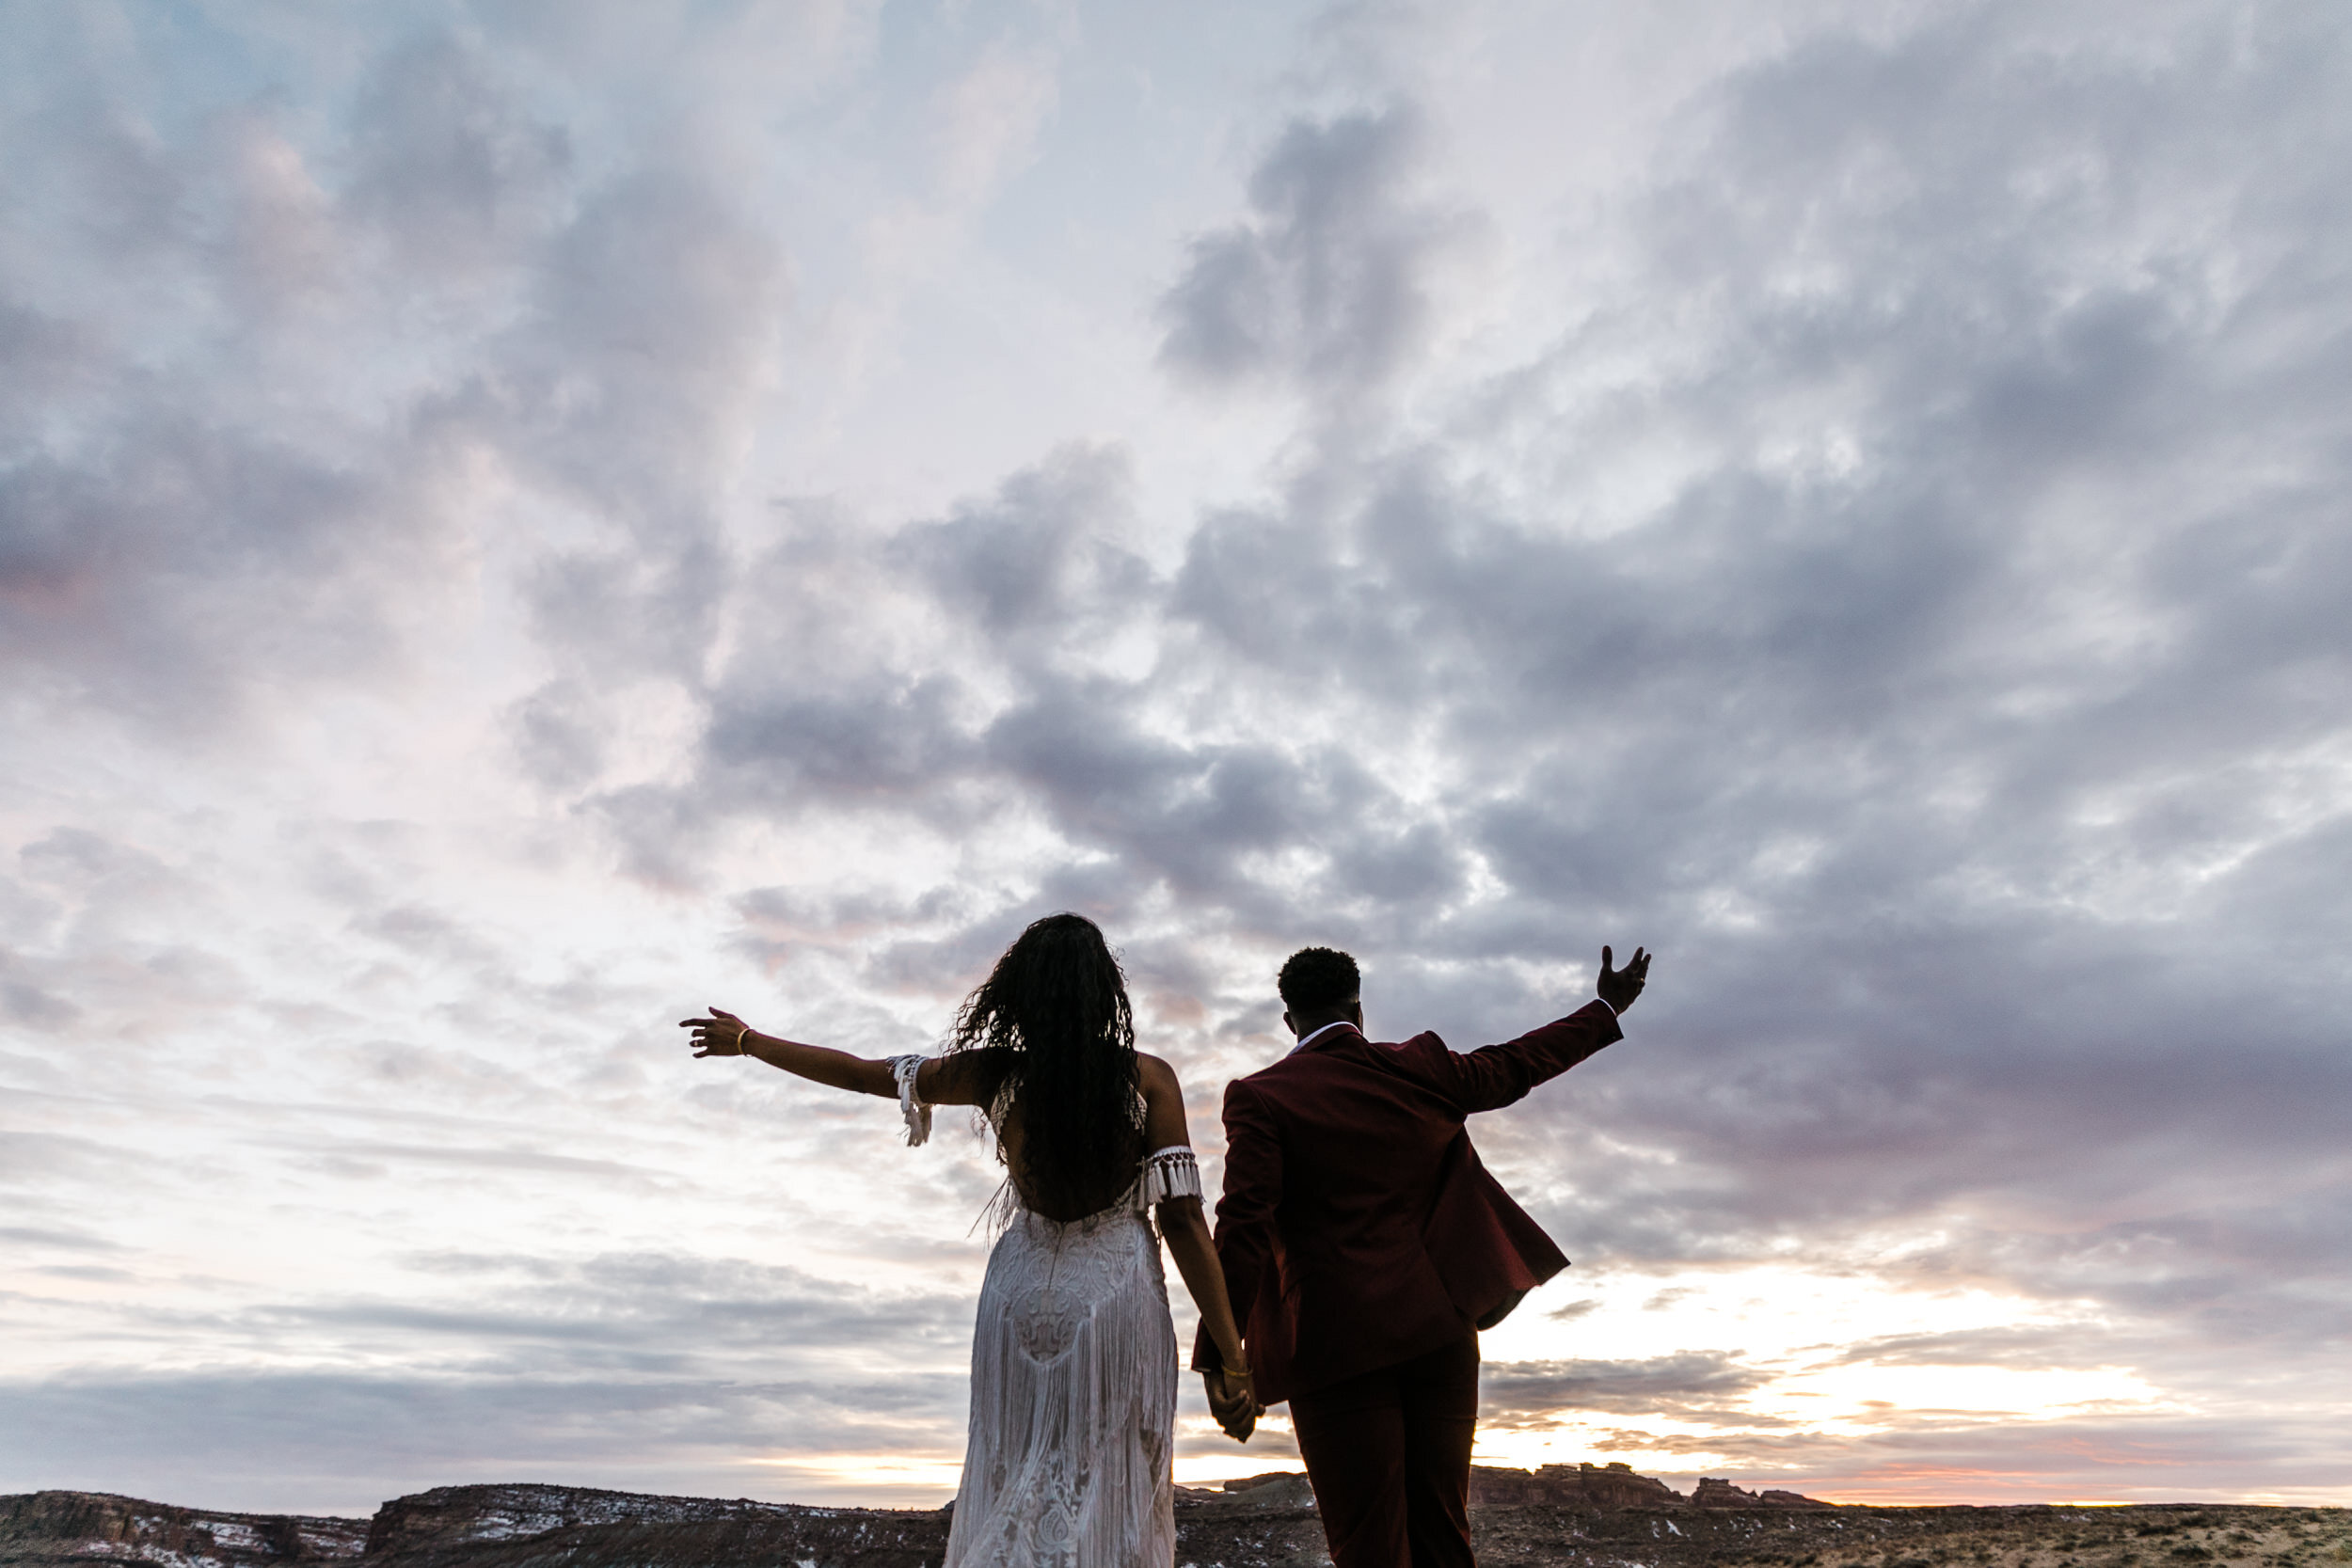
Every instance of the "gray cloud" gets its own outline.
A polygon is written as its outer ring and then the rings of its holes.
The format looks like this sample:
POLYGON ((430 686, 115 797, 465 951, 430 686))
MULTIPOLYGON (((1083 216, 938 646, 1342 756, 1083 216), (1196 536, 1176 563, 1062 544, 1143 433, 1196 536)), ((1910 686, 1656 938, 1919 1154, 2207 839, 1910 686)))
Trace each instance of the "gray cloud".
MULTIPOLYGON (((1638 1362, 1579 1361, 1552 1363, 1504 1363, 1481 1369, 1481 1419, 1505 1426, 1531 1419, 1545 1425, 1557 1411, 1699 1414, 1721 1421, 1724 1405, 1769 1381, 1765 1371, 1740 1364, 1735 1354, 1692 1351, 1638 1362)), ((1730 1417, 1733 1425, 1775 1426, 1786 1423, 1754 1416, 1730 1417)))
POLYGON ((1106 537, 1121 522, 1132 480, 1126 456, 1120 449, 1074 447, 1055 454, 1039 467, 1011 476, 988 504, 961 506, 945 521, 914 524, 895 536, 892 551, 940 600, 973 616, 994 648, 1026 628, 1045 628, 1057 640, 1074 640, 1092 628, 1086 623, 1125 607, 1148 607, 1158 595, 1149 566, 1106 537))
POLYGON ((177 417, 135 418, 110 435, 117 443, 87 466, 47 454, 28 457, 0 472, 0 519, 5 519, 7 592, 15 608, 6 657, 27 674, 61 677, 76 694, 168 726, 234 705, 246 669, 279 662, 298 646, 298 658, 326 673, 362 673, 379 651, 381 627, 355 577, 370 566, 386 539, 409 532, 414 519, 382 483, 236 432, 177 417), (216 597, 193 600, 180 591, 190 579, 216 584, 216 597), (269 607, 266 621, 247 621, 237 610, 246 604, 269 607))
POLYGON ((750 1356, 760 1364, 819 1364, 826 1354, 889 1342, 916 1363, 958 1359, 971 1309, 960 1297, 882 1291, 821 1278, 790 1267, 651 1253, 599 1256, 572 1263, 537 1258, 448 1258, 424 1260, 439 1279, 469 1281, 467 1302, 349 1297, 258 1305, 238 1313, 233 1330, 261 1338, 291 1334, 356 1334, 414 1338, 423 1347, 419 1362, 458 1365, 489 1376, 619 1370, 672 1376, 720 1374, 731 1359, 750 1356))
POLYGON ((0 1239, 23 1245, 81 1251, 119 1251, 117 1244, 99 1237, 81 1232, 21 1227, 0 1227, 0 1239))
POLYGON ((266 1370, 8 1380, 0 1389, 9 1444, 0 1465, 36 1485, 126 1486, 142 1495, 189 1497, 212 1486, 318 1498, 342 1511, 366 1511, 381 1497, 468 1477, 643 1478, 648 1453, 702 1490, 760 1490, 751 1455, 819 1457, 832 1450, 952 1449, 961 1428, 961 1364, 972 1309, 965 1297, 861 1289, 776 1265, 651 1253, 579 1259, 445 1254, 408 1260, 421 1276, 468 1285, 463 1307, 440 1290, 411 1299, 335 1296, 253 1304, 203 1325, 181 1314, 114 1310, 112 1331, 164 1342, 198 1330, 260 1346, 407 1347, 397 1374, 266 1370))
POLYGON ((1425 263, 1445 228, 1400 193, 1420 130, 1410 108, 1393 106, 1377 113, 1349 113, 1326 121, 1294 121, 1256 167, 1249 182, 1250 215, 1239 225, 1194 240, 1184 274, 1162 302, 1162 364, 1210 385, 1299 375, 1327 389, 1379 380, 1404 364, 1419 345, 1429 314, 1425 263))
POLYGON ((378 63, 357 105, 347 203, 376 243, 393 249, 405 270, 428 277, 469 272, 515 261, 516 253, 543 236, 555 220, 574 157, 563 128, 535 120, 511 86, 495 81, 490 60, 446 35, 426 35, 396 50, 378 63))
MULTIPOLYGON (((935 1407, 957 1397, 944 1378, 934 1387, 908 1374, 824 1389, 742 1381, 590 1381, 483 1377, 436 1378, 294 1372, 161 1375, 114 1381, 78 1380, 0 1387, 9 1445, 0 1462, 37 1487, 74 1487, 167 1498, 262 1496, 306 1511, 366 1515, 385 1497, 452 1483, 533 1481, 576 1485, 612 1481, 707 1495, 740 1496, 771 1490, 779 1472, 748 1463, 756 1455, 888 1450, 908 1441, 912 1400, 935 1407)), ((952 1425, 922 1409, 921 1434, 936 1444, 952 1442, 952 1425)))
POLYGON ((34 978, 35 970, 12 954, 0 950, 0 1007, 14 1023, 36 1030, 52 1031, 63 1028, 80 1017, 80 1010, 73 1003, 48 990, 34 978))
MULTIPOLYGON (((584 167, 563 126, 543 120, 512 68, 453 34, 426 32, 392 46, 366 71, 331 138, 278 106, 222 105, 216 135, 179 144, 128 134, 136 111, 71 71, 45 83, 18 126, 56 205, 79 208, 80 231, 0 277, 0 335, 13 369, 0 420, 0 589, 14 608, 0 634, 0 658, 57 692, 198 740, 216 724, 252 717, 259 689, 378 682, 411 666, 477 546, 468 496, 488 462, 584 522, 563 546, 527 552, 523 574, 541 638, 577 678, 696 677, 725 567, 711 487, 775 352, 786 283, 777 243, 691 166, 654 153, 628 167, 584 167), (151 304, 157 287, 194 302, 201 326, 151 304), (306 337, 342 339, 346 356, 305 355, 306 337), (308 398, 304 419, 283 419, 286 401, 308 398)), ((544 701, 524 743, 559 786, 594 772, 590 752, 549 735, 544 701)))
POLYGON ((636 1166, 617 1162, 517 1148, 459 1148, 340 1139, 333 1142, 309 1146, 289 1143, 290 1147, 346 1160, 374 1162, 391 1165, 413 1163, 540 1172, 574 1177, 594 1178, 658 1187, 662 1184, 656 1174, 636 1166))

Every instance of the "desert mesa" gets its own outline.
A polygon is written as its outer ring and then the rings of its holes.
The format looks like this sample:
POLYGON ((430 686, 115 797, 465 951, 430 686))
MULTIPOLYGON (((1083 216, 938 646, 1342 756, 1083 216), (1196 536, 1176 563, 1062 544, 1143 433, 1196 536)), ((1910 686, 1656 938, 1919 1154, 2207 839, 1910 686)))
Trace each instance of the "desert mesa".
MULTIPOLYGON (((1704 1479, 1687 1496, 1622 1464, 1473 1469, 1471 1515, 1479 1560, 1489 1568, 2328 1568, 2352 1560, 2352 1515, 2341 1509, 2200 1504, 1933 1506, 1833 1505, 1773 1487, 1749 1491, 1720 1478, 1704 1479)), ((0 1497, 0 1563, 35 1568, 939 1568, 951 1511, 836 1508, 754 1500, 676 1497, 540 1484, 447 1486, 389 1500, 371 1518, 227 1513, 87 1492, 47 1491, 0 1497)), ((1207 1489, 1178 1488, 1178 1563, 1185 1568, 1313 1568, 1329 1563, 1311 1493, 1296 1472, 1275 1472, 1207 1489)))

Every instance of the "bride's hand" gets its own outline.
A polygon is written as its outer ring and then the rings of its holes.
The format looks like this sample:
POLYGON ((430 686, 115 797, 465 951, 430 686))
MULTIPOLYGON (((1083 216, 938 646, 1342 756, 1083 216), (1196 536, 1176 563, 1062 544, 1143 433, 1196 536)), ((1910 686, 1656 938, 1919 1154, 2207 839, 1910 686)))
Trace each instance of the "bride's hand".
POLYGON ((1246 1443, 1253 1432, 1255 1420, 1264 1408, 1256 1402, 1249 1380, 1231 1378, 1221 1370, 1203 1370, 1204 1386, 1213 1415, 1223 1431, 1236 1441, 1246 1443))
POLYGON ((690 1041, 696 1058, 716 1055, 725 1056, 746 1054, 745 1040, 751 1030, 739 1017, 713 1006, 708 1009, 709 1017, 679 1021, 679 1026, 691 1031, 690 1041))

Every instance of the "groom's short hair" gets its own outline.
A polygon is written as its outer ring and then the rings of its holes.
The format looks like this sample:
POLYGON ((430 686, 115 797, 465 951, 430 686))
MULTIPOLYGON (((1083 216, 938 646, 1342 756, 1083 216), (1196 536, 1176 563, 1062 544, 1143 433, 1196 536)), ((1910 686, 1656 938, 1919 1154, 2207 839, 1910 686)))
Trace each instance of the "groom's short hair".
POLYGON ((1311 946, 1297 951, 1285 961, 1278 976, 1278 990, 1287 1008, 1295 1014, 1314 1012, 1340 1006, 1359 997, 1361 977, 1355 960, 1348 954, 1327 947, 1311 946))

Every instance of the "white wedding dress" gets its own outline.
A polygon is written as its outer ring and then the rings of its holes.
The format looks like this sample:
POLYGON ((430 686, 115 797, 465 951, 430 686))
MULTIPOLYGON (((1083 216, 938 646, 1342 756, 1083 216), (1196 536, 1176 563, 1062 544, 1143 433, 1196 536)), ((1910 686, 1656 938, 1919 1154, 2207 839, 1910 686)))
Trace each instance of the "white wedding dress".
MULTIPOLYGON (((1154 1203, 1202 1192, 1193 1150, 1179 1146, 1149 1154, 1121 1202, 1067 1224, 1016 1206, 991 1255, 979 1299, 974 1343, 968 1443, 943 1568, 1172 1568, 1174 1550, 1172 1434, 1178 1374, 1176 1346, 1157 1239, 1148 1216, 1154 1203)), ((926 1141, 931 1111, 914 1092, 920 1057, 893 1058, 911 1145, 926 1141)))

